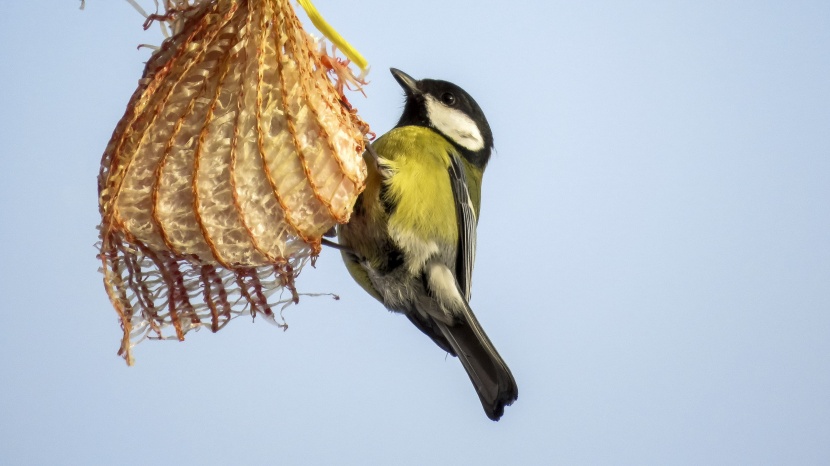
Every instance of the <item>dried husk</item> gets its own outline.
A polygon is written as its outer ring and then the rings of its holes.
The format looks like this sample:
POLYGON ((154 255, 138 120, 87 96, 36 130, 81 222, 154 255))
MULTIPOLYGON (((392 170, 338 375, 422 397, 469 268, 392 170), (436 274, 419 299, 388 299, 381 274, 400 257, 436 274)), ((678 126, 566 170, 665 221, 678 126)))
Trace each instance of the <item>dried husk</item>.
POLYGON ((305 262, 319 253, 321 236, 334 225, 348 221, 354 201, 363 188, 366 172, 361 156, 368 127, 357 116, 342 95, 342 83, 332 82, 333 64, 343 65, 327 55, 316 39, 304 31, 288 0, 208 0, 187 3, 181 8, 170 7, 167 17, 175 33, 150 58, 139 84, 103 155, 99 177, 100 253, 106 290, 121 320, 124 333, 119 353, 132 364, 132 346, 146 337, 183 339, 188 330, 205 326, 216 332, 236 316, 247 312, 275 320, 274 305, 298 301, 294 280, 305 262))

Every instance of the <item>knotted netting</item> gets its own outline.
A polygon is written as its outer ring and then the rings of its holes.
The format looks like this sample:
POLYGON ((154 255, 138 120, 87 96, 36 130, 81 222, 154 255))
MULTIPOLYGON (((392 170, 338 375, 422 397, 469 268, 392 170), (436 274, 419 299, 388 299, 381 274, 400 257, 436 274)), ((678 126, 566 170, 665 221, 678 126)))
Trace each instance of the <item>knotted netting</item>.
POLYGON ((362 83, 349 70, 348 62, 328 54, 323 43, 305 31, 288 0, 164 0, 163 12, 148 16, 146 25, 159 20, 172 33, 149 58, 138 86, 103 155, 99 177, 100 255, 106 291, 120 318, 123 334, 119 352, 131 365, 133 345, 146 338, 183 338, 190 329, 205 327, 217 332, 237 315, 262 316, 283 326, 278 307, 299 301, 295 281, 302 267, 319 253, 322 235, 339 223, 348 221, 354 201, 363 188, 367 170, 361 156, 369 129, 343 95, 343 88, 362 83))

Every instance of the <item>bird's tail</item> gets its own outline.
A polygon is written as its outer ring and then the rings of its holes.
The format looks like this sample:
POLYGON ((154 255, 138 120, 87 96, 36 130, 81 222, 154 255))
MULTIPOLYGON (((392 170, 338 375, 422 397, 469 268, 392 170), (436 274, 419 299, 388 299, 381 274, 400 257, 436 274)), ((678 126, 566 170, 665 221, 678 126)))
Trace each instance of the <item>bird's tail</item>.
POLYGON ((510 370, 493 345, 481 327, 468 305, 464 317, 453 325, 449 325, 435 321, 441 332, 460 360, 476 390, 487 416, 492 420, 497 421, 503 415, 504 407, 512 404, 518 398, 518 388, 510 370))

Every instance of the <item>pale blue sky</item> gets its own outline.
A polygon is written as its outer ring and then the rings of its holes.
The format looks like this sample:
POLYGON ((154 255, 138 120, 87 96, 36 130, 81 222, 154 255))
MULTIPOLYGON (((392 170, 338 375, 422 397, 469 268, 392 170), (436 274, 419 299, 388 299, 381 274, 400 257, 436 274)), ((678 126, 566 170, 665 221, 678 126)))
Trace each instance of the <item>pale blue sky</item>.
POLYGON ((391 315, 352 283, 335 252, 325 250, 316 269, 307 268, 298 282, 303 290, 337 292, 342 299, 308 298, 286 313, 289 331, 241 317, 220 333, 190 333, 186 342, 144 342, 135 350, 136 366, 128 369, 116 354, 121 331, 96 269, 97 175, 101 154, 134 89, 149 52, 135 45, 158 40, 158 31, 142 32, 142 19, 126 2, 91 0, 83 12, 74 1, 8 1, 0 17, 0 139, 4 144, 0 174, 0 296, 0 464, 532 464, 826 464, 830 462, 830 7, 827 1, 533 2, 425 0, 417 2, 315 0, 318 8, 369 60, 373 68, 367 99, 351 99, 378 134, 387 131, 399 117, 403 94, 386 70, 393 65, 416 77, 442 78, 461 85, 479 101, 494 130, 497 151, 485 176, 472 306, 516 377, 521 395, 498 424, 487 420, 460 364, 440 351, 402 316, 391 315))

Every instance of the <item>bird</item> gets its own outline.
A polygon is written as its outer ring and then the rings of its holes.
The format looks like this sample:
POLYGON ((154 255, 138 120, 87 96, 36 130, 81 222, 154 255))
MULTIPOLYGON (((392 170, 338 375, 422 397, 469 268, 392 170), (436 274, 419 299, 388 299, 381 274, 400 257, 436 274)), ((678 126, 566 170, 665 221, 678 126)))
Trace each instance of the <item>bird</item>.
POLYGON ((367 166, 366 187, 356 201, 350 220, 338 227, 338 246, 347 269, 356 282, 389 310, 403 314, 440 348, 460 360, 474 386, 487 417, 495 421, 500 419, 506 407, 518 399, 518 389, 512 373, 484 331, 469 305, 483 173, 493 151, 493 135, 484 113, 474 99, 460 87, 447 81, 430 79, 417 80, 397 69, 391 67, 390 72, 406 93, 403 112, 395 127, 367 146, 363 156, 367 166))

